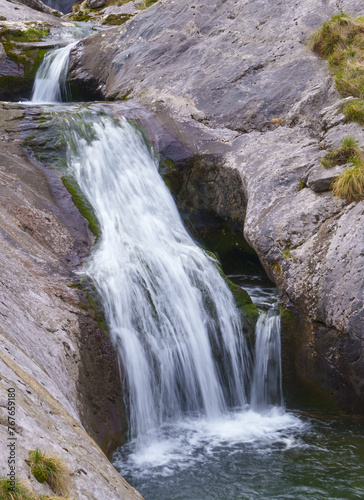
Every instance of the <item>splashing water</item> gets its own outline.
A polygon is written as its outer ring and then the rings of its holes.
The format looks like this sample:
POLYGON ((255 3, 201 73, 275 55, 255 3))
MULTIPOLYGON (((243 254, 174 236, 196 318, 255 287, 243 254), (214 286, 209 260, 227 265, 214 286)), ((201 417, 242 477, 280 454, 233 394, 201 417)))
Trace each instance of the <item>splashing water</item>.
POLYGON ((70 52, 77 42, 73 42, 65 47, 48 52, 45 56, 37 73, 33 88, 33 93, 31 102, 35 104, 46 104, 67 101, 69 97, 66 84, 69 58, 70 52))

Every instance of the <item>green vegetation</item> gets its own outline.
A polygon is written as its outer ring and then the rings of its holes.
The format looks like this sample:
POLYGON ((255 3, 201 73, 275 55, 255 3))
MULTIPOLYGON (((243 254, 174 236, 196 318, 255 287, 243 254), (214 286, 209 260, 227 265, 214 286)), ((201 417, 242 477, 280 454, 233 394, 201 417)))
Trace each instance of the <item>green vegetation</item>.
POLYGON ((94 235, 97 239, 100 235, 100 227, 94 211, 91 205, 83 194, 81 190, 78 185, 77 181, 71 175, 61 177, 62 182, 71 195, 73 202, 79 211, 82 216, 88 221, 88 226, 90 230, 94 235))
POLYGON ((307 185, 301 177, 299 179, 299 191, 305 189, 303 188, 307 188, 307 185))
POLYGON ((323 167, 327 168, 331 168, 337 165, 343 165, 349 162, 352 162, 353 158, 361 159, 363 155, 361 151, 358 146, 358 141, 350 136, 347 136, 342 139, 340 147, 329 153, 322 158, 321 163, 323 167))
POLYGON ((71 488, 70 477, 70 473, 68 467, 65 462, 61 457, 43 452, 37 448, 37 449, 29 451, 29 459, 27 463, 30 467, 33 475, 38 482, 42 483, 47 482, 53 492, 58 495, 67 496, 71 488))
POLYGON ((346 169, 332 184, 332 190, 335 195, 345 199, 349 202, 364 200, 364 165, 362 159, 352 158, 350 160, 353 166, 346 169))
POLYGON ((359 123, 360 125, 364 125, 364 101, 359 99, 353 99, 347 102, 342 105, 341 109, 345 116, 348 121, 353 121, 359 123))
POLYGON ((293 261, 297 261, 297 258, 291 253, 291 249, 286 249, 282 250, 283 259, 292 259, 293 261))
POLYGON ((144 0, 142 4, 141 4, 139 8, 140 10, 144 10, 148 8, 157 2, 159 0, 144 0))
POLYGON ((309 46, 313 51, 324 59, 328 60, 331 73, 334 77, 337 88, 342 97, 354 97, 358 99, 344 104, 343 111, 348 120, 357 121, 364 125, 364 17, 359 17, 356 19, 349 15, 342 12, 335 15, 328 21, 321 26, 311 37, 309 41, 309 46))
POLYGON ((30 487, 26 482, 19 479, 15 479, 14 483, 9 481, 6 477, 0 477, 0 496, 1 500, 37 500, 37 496, 33 493, 30 487))
POLYGON ((359 201, 364 199, 364 152, 358 146, 358 141, 347 135, 341 142, 341 147, 329 153, 321 160, 321 164, 326 168, 331 168, 337 165, 342 165, 348 163, 352 165, 336 178, 331 187, 334 195, 345 199, 349 202, 359 201))

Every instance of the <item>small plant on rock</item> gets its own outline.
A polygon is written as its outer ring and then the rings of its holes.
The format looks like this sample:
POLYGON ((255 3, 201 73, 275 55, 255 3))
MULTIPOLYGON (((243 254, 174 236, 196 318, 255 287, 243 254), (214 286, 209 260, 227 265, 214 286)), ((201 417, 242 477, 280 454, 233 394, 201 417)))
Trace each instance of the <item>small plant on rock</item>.
POLYGON ((0 496, 1 500, 37 500, 37 497, 31 489, 30 485, 29 485, 24 481, 19 479, 15 479, 14 482, 10 481, 5 477, 0 477, 0 496))
POLYGON ((310 48, 321 57, 328 60, 331 73, 334 77, 336 86, 342 97, 349 97, 351 96, 356 98, 344 104, 342 109, 347 119, 364 124, 364 17, 359 17, 356 19, 349 15, 342 12, 335 15, 328 21, 321 26, 311 37, 308 43, 310 48))
POLYGON ((353 166, 348 168, 336 179, 332 185, 332 191, 337 196, 345 199, 349 202, 360 201, 364 199, 364 166, 363 161, 359 158, 351 158, 350 160, 353 166))
POLYGON ((363 158, 363 153, 358 146, 359 142, 355 139, 350 136, 347 136, 342 139, 340 147, 329 153, 322 158, 321 163, 323 167, 327 168, 331 168, 337 165, 343 165, 349 162, 356 158, 360 160, 363 158))
POLYGON ((29 451, 29 459, 27 463, 30 467, 33 475, 38 482, 42 483, 47 482, 54 493, 58 495, 67 496, 70 490, 70 474, 69 469, 65 462, 61 457, 43 452, 37 448, 38 449, 29 451))

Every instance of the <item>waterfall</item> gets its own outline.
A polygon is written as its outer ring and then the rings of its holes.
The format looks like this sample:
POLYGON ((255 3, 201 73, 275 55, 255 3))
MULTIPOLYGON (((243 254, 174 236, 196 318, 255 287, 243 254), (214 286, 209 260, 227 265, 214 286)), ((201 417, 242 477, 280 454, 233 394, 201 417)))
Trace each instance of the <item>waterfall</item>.
POLYGON ((195 243, 186 231, 173 199, 158 172, 158 162, 140 133, 124 119, 118 120, 106 113, 85 111, 77 116, 69 116, 65 129, 72 148, 69 160, 69 166, 81 189, 91 203, 101 227, 102 235, 85 270, 101 293, 112 338, 119 351, 126 383, 132 436, 142 435, 158 427, 165 419, 198 412, 208 417, 222 415, 228 407, 246 405, 247 350, 240 323, 240 317, 231 292, 216 266, 216 262, 195 243))
POLYGON ((274 307, 267 312, 262 313, 258 320, 256 327, 255 360, 254 373, 253 377, 251 402, 252 408, 258 411, 263 411, 273 405, 281 406, 283 403, 281 373, 281 343, 280 339, 281 323, 280 318, 274 307))
POLYGON ((32 103, 39 104, 67 101, 69 97, 67 92, 66 81, 68 66, 70 52, 77 42, 73 42, 65 47, 51 51, 46 54, 36 75, 36 76, 33 88, 32 103))
MULTIPOLYGON (((262 314, 257 323, 255 361, 253 369, 241 325, 240 315, 230 290, 220 273, 217 262, 193 241, 184 226, 173 199, 158 172, 158 162, 152 150, 146 143, 142 134, 123 118, 119 119, 100 106, 59 115, 66 140, 69 145, 68 159, 69 171, 92 206, 100 225, 101 235, 84 270, 94 283, 102 298, 111 335, 119 355, 129 417, 131 437, 149 436, 166 421, 179 419, 185 414, 204 416, 210 419, 221 418, 229 408, 244 408, 248 406, 247 389, 251 391, 251 408, 260 411, 282 403, 280 348, 280 319, 273 311, 262 314)), ((59 102, 64 94, 69 54, 75 42, 46 56, 37 74, 32 102, 59 102)))

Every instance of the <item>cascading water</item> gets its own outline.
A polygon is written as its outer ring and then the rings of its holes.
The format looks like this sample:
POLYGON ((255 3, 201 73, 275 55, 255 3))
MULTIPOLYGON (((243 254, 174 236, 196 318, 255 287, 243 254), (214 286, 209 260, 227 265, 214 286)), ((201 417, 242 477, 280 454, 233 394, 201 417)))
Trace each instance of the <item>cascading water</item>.
POLYGON ((69 100, 69 96, 67 92, 66 81, 68 66, 70 52, 77 42, 74 42, 62 48, 51 51, 46 54, 37 73, 33 88, 33 93, 31 102, 35 104, 55 103, 69 100))
POLYGON ((242 406, 246 404, 245 387, 247 379, 247 347, 241 330, 239 314, 230 291, 216 267, 216 262, 195 244, 185 229, 172 197, 159 174, 157 161, 139 133, 125 120, 117 121, 111 117, 95 113, 84 113, 83 120, 70 118, 67 127, 73 147, 69 165, 82 191, 91 202, 101 226, 102 238, 85 269, 101 293, 114 342, 118 347, 126 378, 132 436, 141 436, 157 428, 168 418, 181 417, 184 412, 192 413, 199 412, 210 418, 222 415, 229 406, 242 406))
POLYGON ((252 385, 251 406, 257 411, 264 411, 272 405, 282 406, 283 402, 282 392, 281 369, 281 343, 280 339, 281 325, 280 317, 274 307, 267 312, 260 315, 256 326, 255 355, 255 364, 252 385))
MULTIPOLYGON (((128 389, 132 439, 114 454, 113 465, 149 500, 206 500, 311 498, 362 498, 362 449, 357 444, 364 434, 363 426, 347 428, 347 423, 319 421, 307 423, 281 408, 282 397, 280 367, 280 320, 273 306, 277 301, 277 294, 251 276, 240 276, 254 303, 268 312, 262 314, 257 323, 254 363, 249 361, 237 311, 229 290, 216 268, 216 262, 197 247, 186 232, 173 201, 157 172, 157 161, 139 133, 124 120, 118 120, 98 106, 78 108, 65 114, 64 105, 61 110, 70 147, 69 168, 94 208, 103 232, 84 271, 92 277, 103 298, 113 340, 118 348, 128 389), (249 403, 246 392, 251 394, 249 403)), ((39 72, 33 102, 54 102, 61 99, 61 89, 65 79, 68 54, 72 47, 68 46, 47 59, 39 72), (51 91, 45 95, 39 91, 41 78, 51 91)))

